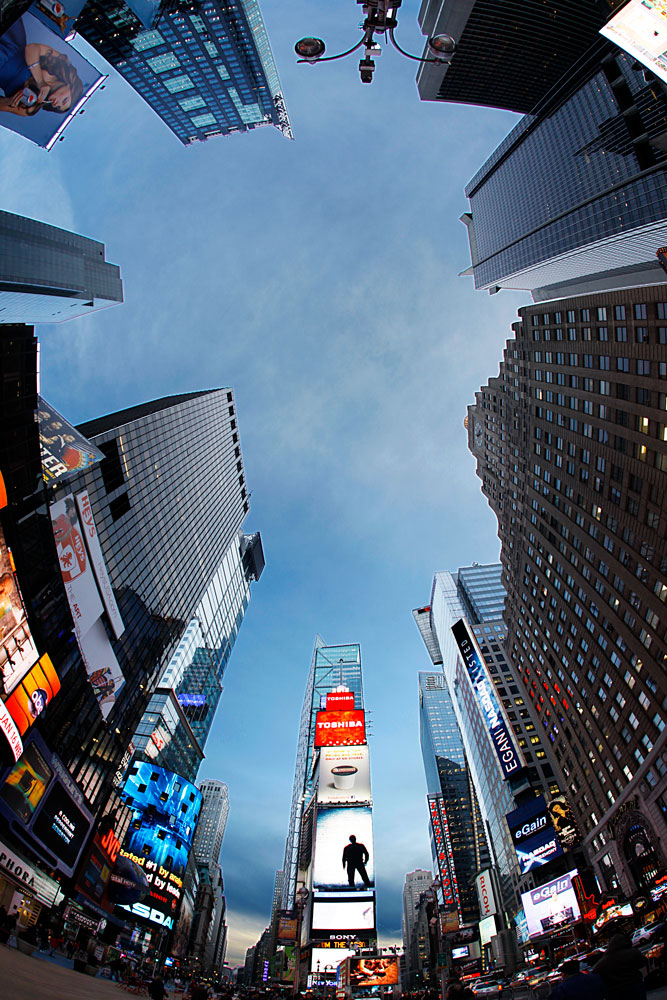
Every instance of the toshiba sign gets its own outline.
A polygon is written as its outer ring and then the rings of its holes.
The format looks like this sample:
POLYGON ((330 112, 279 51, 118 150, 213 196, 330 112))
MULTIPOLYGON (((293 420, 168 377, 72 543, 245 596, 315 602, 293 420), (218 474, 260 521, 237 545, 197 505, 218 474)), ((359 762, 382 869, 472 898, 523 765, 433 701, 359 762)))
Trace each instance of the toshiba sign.
POLYGON ((317 713, 316 720, 315 747, 355 745, 366 743, 364 714, 364 710, 352 710, 350 711, 321 711, 317 713))

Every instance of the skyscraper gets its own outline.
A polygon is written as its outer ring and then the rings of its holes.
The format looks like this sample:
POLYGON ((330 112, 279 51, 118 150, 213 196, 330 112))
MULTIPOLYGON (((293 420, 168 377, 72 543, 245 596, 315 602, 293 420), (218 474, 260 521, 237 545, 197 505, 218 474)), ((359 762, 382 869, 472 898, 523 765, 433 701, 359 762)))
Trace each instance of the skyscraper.
POLYGON ((477 798, 493 863, 498 869, 505 908, 511 913, 517 913, 522 882, 515 850, 504 817, 515 808, 516 796, 530 795, 530 789, 548 794, 558 789, 547 756, 529 711, 519 693, 504 652, 506 628, 500 616, 504 601, 499 585, 501 566, 482 566, 454 574, 446 572, 435 573, 430 605, 412 612, 434 665, 441 666, 462 740, 465 757, 477 798), (489 616, 475 622, 468 617, 475 606, 486 607, 489 616), (499 751, 499 733, 508 749, 508 758, 504 762, 499 751), (544 756, 536 760, 528 749, 533 740, 544 756), (482 657, 473 652, 474 642, 478 645, 482 657))
POLYGON ((202 796, 202 806, 193 844, 193 849, 197 865, 215 866, 219 861, 226 824, 229 813, 229 797, 227 785, 220 781, 213 779, 204 779, 199 786, 202 796))
POLYGON ((0 215, 0 324, 60 323, 124 301, 119 268, 105 261, 105 245, 94 240, 30 219, 2 211, 0 215))
POLYGON ((649 885, 666 860, 662 845, 667 811, 667 769, 665 765, 665 616, 667 557, 664 538, 667 455, 667 361, 667 288, 665 284, 559 301, 521 309, 498 376, 481 389, 468 413, 468 438, 485 494, 498 519, 504 582, 508 591, 506 652, 511 664, 512 681, 521 699, 532 704, 559 768, 561 788, 571 801, 597 874, 606 889, 620 887, 628 895, 649 885))
MULTIPOLYGON (((502 288, 529 289, 536 301, 607 289, 638 286, 662 280, 655 250, 667 243, 667 150, 663 139, 667 129, 667 95, 659 82, 649 79, 635 60, 603 40, 515 126, 465 188, 471 207, 461 220, 467 225, 475 287, 495 292, 502 288)), ((502 76, 509 78, 522 71, 513 63, 502 76)))
POLYGON ((76 23, 76 28, 97 51, 119 72, 184 144, 272 124, 290 139, 292 133, 275 64, 257 0, 239 0, 234 6, 217 0, 196 0, 186 3, 162 4, 149 29, 124 0, 88 0, 76 23))
POLYGON ((419 981, 416 977, 422 966, 426 956, 426 949, 422 948, 420 953, 418 937, 416 933, 418 921, 418 908, 421 895, 430 889, 434 881, 433 872, 417 868, 415 871, 406 873, 403 892, 402 937, 405 959, 405 971, 406 981, 403 987, 410 989, 419 981))

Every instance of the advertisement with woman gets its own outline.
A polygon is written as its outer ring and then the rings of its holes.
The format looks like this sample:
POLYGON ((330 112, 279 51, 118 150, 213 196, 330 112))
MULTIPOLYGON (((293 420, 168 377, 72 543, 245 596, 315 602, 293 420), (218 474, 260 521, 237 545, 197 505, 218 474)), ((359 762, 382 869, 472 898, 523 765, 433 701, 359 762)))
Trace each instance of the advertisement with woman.
POLYGON ((50 147, 85 100, 100 83, 105 78, 71 46, 29 12, 13 24, 0 38, 0 124, 45 148, 50 147))

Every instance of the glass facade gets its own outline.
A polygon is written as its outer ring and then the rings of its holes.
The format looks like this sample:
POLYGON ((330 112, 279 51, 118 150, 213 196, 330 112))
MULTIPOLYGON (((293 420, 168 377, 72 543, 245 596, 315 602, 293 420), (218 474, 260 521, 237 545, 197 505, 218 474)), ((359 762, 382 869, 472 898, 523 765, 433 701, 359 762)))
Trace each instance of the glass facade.
MULTIPOLYGON (((601 240, 622 237, 667 218, 666 151, 660 138, 667 128, 667 97, 658 83, 647 83, 637 63, 617 50, 596 57, 587 73, 565 80, 548 101, 518 123, 465 189, 471 205, 471 246, 476 287, 486 288, 511 282, 513 276, 601 240)), ((602 266, 612 268, 651 259, 647 256, 616 260, 610 250, 602 266)), ((556 268, 551 276, 540 271, 540 286, 556 282, 562 273, 556 268)), ((512 287, 532 288, 528 274, 523 282, 512 287)))
POLYGON ((164 5, 151 28, 145 29, 138 18, 122 0, 89 0, 76 23, 76 28, 145 100, 184 144, 273 124, 288 138, 293 138, 268 38, 256 0, 241 0, 233 6, 214 0, 198 0, 180 5, 164 5))
POLYGON ((312 795, 313 787, 312 767, 314 751, 316 716, 327 694, 342 684, 355 694, 355 709, 363 709, 363 696, 360 646, 356 644, 327 647, 318 635, 316 642, 302 708, 289 828, 285 854, 282 907, 288 910, 293 906, 297 874, 301 824, 304 806, 312 795))
POLYGON ((470 624, 502 619, 505 602, 505 591, 502 581, 502 568, 500 564, 485 565, 473 564, 472 566, 459 569, 457 576, 458 592, 468 612, 467 616, 470 624))
POLYGON ((2 211, 0 215, 0 320, 2 324, 23 323, 60 323, 124 301, 119 268, 105 261, 105 249, 102 243, 37 221, 2 211))

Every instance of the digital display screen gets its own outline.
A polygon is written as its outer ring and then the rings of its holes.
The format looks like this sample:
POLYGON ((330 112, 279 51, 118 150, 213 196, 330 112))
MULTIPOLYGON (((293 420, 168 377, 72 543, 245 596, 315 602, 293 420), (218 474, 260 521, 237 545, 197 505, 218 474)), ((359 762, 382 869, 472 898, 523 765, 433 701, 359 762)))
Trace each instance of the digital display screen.
POLYGON ((469 957, 470 951, 468 945, 457 947, 452 948, 452 959, 458 959, 465 958, 469 957))
POLYGON ((26 746, 23 755, 14 766, 7 777, 0 795, 24 824, 28 825, 54 773, 33 741, 26 746))
POLYGON ((374 902, 372 896, 367 898, 348 901, 314 901, 312 924, 313 930, 371 930, 375 927, 374 902))
POLYGON ((386 958, 353 958, 350 962, 350 985, 359 987, 381 985, 392 985, 398 983, 398 960, 396 956, 386 958))
POLYGON ((320 752, 317 797, 318 803, 355 802, 369 802, 371 797, 370 784, 369 753, 367 746, 350 746, 348 747, 323 747, 320 752))
POLYGON ((346 892, 374 887, 374 867, 372 833, 372 814, 370 806, 352 806, 347 807, 319 809, 317 816, 313 885, 315 889, 331 892, 346 892))
POLYGON ((91 820, 78 808, 62 785, 55 783, 48 792, 32 829, 32 834, 40 840, 44 847, 62 862, 63 870, 73 870, 91 827, 91 820))

